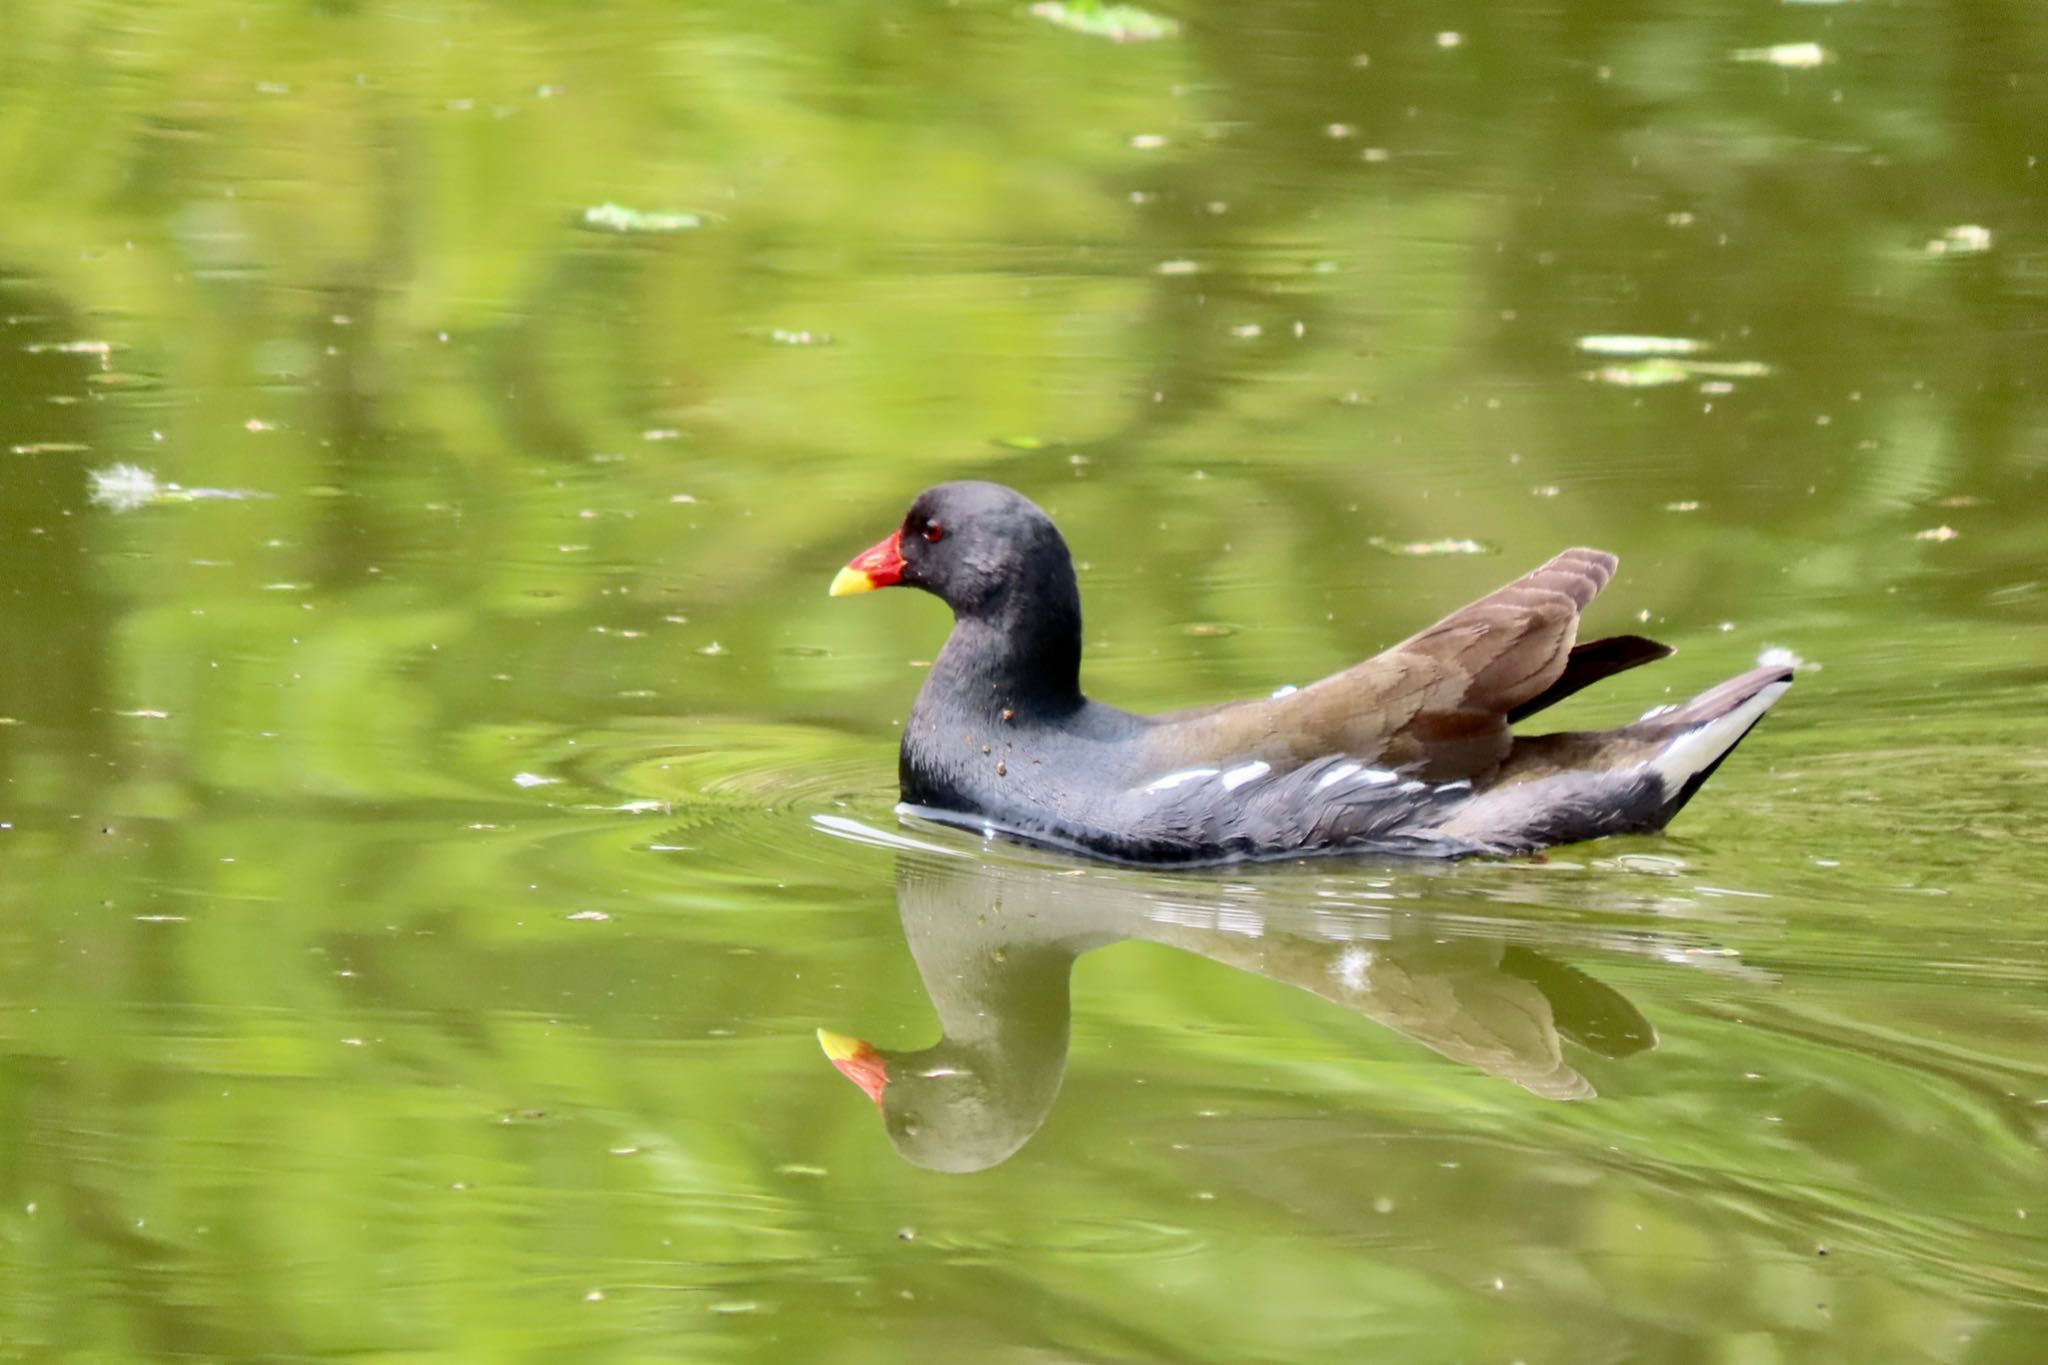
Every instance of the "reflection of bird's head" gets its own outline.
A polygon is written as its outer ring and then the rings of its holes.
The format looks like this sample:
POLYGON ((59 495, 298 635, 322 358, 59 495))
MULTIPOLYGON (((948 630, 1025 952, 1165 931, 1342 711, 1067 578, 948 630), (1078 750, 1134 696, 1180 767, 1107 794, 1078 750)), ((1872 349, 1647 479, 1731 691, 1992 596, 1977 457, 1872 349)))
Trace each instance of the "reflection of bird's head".
POLYGON ((1022 1054, 984 1054, 944 1042, 920 1052, 888 1052, 829 1029, 819 1029, 816 1036, 828 1059, 881 1110, 885 1130, 902 1158, 929 1171, 982 1171, 1010 1157, 1037 1132, 1059 1091, 1059 1066, 1021 1066, 1022 1054))
POLYGON ((915 1165, 940 1172, 965 1173, 988 1169, 1012 1156, 1042 1124, 1058 1088, 1060 1069, 1017 1065, 1020 1057, 983 1054, 945 1042, 918 1052, 886 1053, 861 1040, 820 1028, 819 1041, 836 1068, 867 1093, 881 1111, 886 1131, 900 1155, 915 1165))

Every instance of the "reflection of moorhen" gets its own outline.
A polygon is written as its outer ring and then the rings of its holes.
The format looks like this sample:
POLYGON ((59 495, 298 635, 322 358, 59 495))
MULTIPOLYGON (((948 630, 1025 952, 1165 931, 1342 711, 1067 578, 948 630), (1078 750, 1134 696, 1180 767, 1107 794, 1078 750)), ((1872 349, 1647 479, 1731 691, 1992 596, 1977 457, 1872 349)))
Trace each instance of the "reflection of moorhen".
POLYGON ((1019 494, 994 484, 962 481, 921 493, 899 529, 839 572, 833 595, 904 583, 926 589, 952 607, 956 623, 920 692, 901 740, 902 800, 936 818, 994 827, 1052 844, 1129 862, 1189 862, 1355 850, 1441 855, 1521 851, 1609 834, 1661 830, 1791 682, 1788 667, 1762 667, 1723 682, 1685 703, 1614 730, 1529 736, 1511 734, 1510 724, 1612 674, 1668 655, 1668 647, 1631 635, 1575 645, 1580 612, 1613 574, 1613 555, 1574 549, 1381 654, 1318 682, 1263 698, 1146 718, 1089 700, 1080 693, 1081 604, 1068 547, 1046 514, 1019 494))
POLYGON ((1070 967, 1087 950, 1129 938, 1165 944, 1313 992, 1448 1056, 1551 1099, 1588 1098, 1594 1089, 1561 1055, 1560 1036, 1614 1058, 1655 1045, 1654 1030, 1624 998, 1576 970, 1518 946, 1485 939, 1338 937, 1372 922, 1331 916, 1326 908, 1249 895, 1243 887, 1205 882, 1162 885, 1104 873, 904 856, 897 871, 902 925, 943 1031, 939 1043, 916 1052, 891 1052, 825 1029, 818 1034, 829 1057, 877 1103, 897 1150, 916 1165, 958 1173, 992 1167, 1017 1151, 1042 1124, 1059 1089, 1068 1046, 1070 967))

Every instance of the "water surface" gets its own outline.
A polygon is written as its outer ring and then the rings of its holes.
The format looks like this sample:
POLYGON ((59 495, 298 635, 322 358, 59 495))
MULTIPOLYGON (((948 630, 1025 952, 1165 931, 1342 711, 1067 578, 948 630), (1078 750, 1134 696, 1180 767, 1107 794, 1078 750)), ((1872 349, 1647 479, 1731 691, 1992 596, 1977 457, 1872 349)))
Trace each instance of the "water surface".
POLYGON ((1181 5, 1151 41, 1113 41, 1015 5, 189 3, 7 6, 0 55, 0 1182, 0 1353, 27 1359, 1877 1361, 2034 1362, 2048 1352, 2048 408, 2048 18, 2023 4, 1181 5), (1666 836, 1451 867, 1361 861, 1169 875, 1095 867, 897 819, 896 729, 945 630, 941 607, 911 592, 828 602, 824 584, 929 482, 968 475, 1013 482, 1055 513, 1082 563, 1090 691, 1139 710, 1259 694, 1342 667, 1573 543, 1622 555, 1590 627, 1656 634, 1681 652, 1558 708, 1564 724, 1613 724, 1786 649, 1806 661, 1791 692, 1666 836), (880 1113, 819 1055, 819 1025, 873 1042, 922 1093, 880 1113))

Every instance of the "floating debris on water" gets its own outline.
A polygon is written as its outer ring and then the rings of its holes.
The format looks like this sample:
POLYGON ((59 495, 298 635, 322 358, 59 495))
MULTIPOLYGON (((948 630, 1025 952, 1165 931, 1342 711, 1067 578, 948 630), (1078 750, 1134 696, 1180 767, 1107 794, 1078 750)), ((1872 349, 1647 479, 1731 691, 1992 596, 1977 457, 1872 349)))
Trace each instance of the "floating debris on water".
POLYGON ((1616 356, 1674 356, 1698 354, 1709 349, 1707 342, 1691 338, 1628 334, 1597 334, 1579 337, 1575 344, 1580 351, 1589 354, 1616 356))
POLYGON ((582 226, 596 230, 627 234, 670 234, 695 230, 703 225, 702 216, 693 213, 636 210, 622 205, 609 202, 584 210, 579 221, 582 226))
POLYGON ((1200 267, 1198 263, 1192 260, 1178 259, 1161 262, 1156 268, 1156 273, 1163 275, 1191 275, 1199 273, 1200 267))
MULTIPOLYGON (((1657 387, 1686 382, 1696 378, 1752 378, 1768 376, 1774 371, 1764 362, 1746 361, 1722 362, 1677 359, 1669 357, 1649 357, 1625 363, 1605 366, 1585 372, 1584 377, 1595 382, 1621 387, 1657 387)), ((1728 386, 1717 386, 1717 391, 1727 392, 1728 386)))
POLYGON ((165 490, 152 473, 132 464, 118 464, 105 469, 90 472, 92 484, 90 496, 92 502, 118 512, 130 510, 153 503, 163 496, 165 490))
POLYGON ((1703 504, 1697 500, 1679 500, 1664 504, 1664 510, 1674 512, 1690 512, 1699 510, 1703 504))
POLYGON ((1677 876, 1688 869, 1683 859, 1674 856, 1653 854, 1622 854, 1608 859, 1596 860, 1594 866, 1612 868, 1619 871, 1656 876, 1677 876))
POLYGON ((17 455, 28 456, 87 452, 91 448, 86 445, 70 442, 35 442, 10 446, 10 453, 17 455))
POLYGON ((1158 41, 1178 35, 1180 25, 1174 20, 1131 5, 1099 3, 1095 0, 1047 0, 1032 5, 1027 13, 1070 31, 1122 43, 1158 41))
POLYGON ((1468 538, 1445 538, 1427 541, 1392 542, 1380 537, 1373 537, 1367 542, 1374 547, 1392 555, 1408 557, 1428 557, 1452 555, 1490 555, 1498 552, 1498 547, 1468 538))
POLYGON ((1816 42, 1779 44, 1765 47, 1739 49, 1733 53, 1733 59, 1739 62, 1765 64, 1785 69, 1809 69, 1818 67, 1832 60, 1832 54, 1816 42))
POLYGON ((1756 662, 1759 667, 1786 667, 1802 672, 1818 672, 1823 665, 1807 660, 1790 648, 1782 646, 1767 646, 1758 652, 1756 662))
POLYGON ((749 327, 742 329, 741 334, 748 339, 765 345, 795 347, 821 347, 833 345, 835 340, 833 334, 801 328, 769 327, 749 327))
POLYGON ((571 921, 604 922, 611 920, 611 915, 599 910, 587 909, 568 914, 565 918, 571 921))
POLYGON ((1607 366, 1585 372, 1585 377, 1596 382, 1622 387, 1655 387, 1685 382, 1691 376, 1684 364, 1666 359, 1646 359, 1627 364, 1607 366))
POLYGON ((1932 255, 1958 255, 1979 254, 1990 250, 1993 242, 1992 233, 1988 228, 1973 224, 1962 224, 1945 229, 1941 236, 1926 242, 1925 251, 1932 255))
POLYGON ((514 775, 512 779, 513 783, 522 788, 530 788, 548 785, 558 784, 562 779, 526 772, 521 772, 514 775))
POLYGON ((1944 524, 1939 526, 1919 531, 1915 535, 1915 539, 1921 541, 1947 542, 1958 538, 1960 533, 1950 526, 1944 524))
POLYGON ((22 348, 25 353, 33 355, 46 354, 89 355, 99 357, 103 362, 116 352, 128 349, 124 344, 106 340, 83 339, 71 341, 48 343, 31 343, 22 348))
POLYGON ((159 481, 153 473, 139 466, 123 463, 90 472, 91 488, 88 496, 92 503, 116 512, 125 512, 149 505, 207 500, 244 500, 271 496, 259 491, 212 488, 185 488, 177 484, 159 481))

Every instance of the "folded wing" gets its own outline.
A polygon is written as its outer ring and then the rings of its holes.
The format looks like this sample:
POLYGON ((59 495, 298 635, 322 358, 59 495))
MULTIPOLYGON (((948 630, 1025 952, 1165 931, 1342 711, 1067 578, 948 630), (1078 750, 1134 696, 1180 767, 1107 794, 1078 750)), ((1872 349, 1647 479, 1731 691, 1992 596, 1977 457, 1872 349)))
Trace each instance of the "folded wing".
POLYGON ((1510 723, 1594 681, 1670 652, 1642 637, 1617 637, 1575 650, 1580 613, 1610 580, 1618 560, 1599 550, 1576 547, 1366 661, 1286 695, 1165 716, 1151 733, 1161 755, 1172 762, 1261 760, 1288 767, 1336 754, 1407 771, 1434 781, 1489 775, 1511 747, 1510 723))

